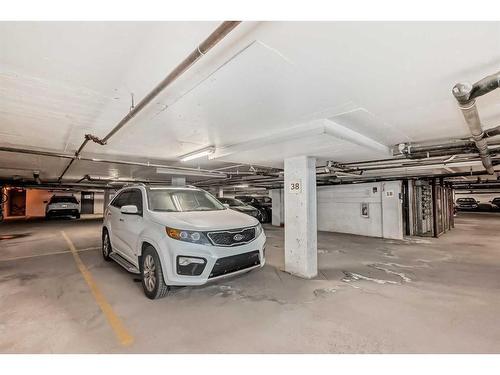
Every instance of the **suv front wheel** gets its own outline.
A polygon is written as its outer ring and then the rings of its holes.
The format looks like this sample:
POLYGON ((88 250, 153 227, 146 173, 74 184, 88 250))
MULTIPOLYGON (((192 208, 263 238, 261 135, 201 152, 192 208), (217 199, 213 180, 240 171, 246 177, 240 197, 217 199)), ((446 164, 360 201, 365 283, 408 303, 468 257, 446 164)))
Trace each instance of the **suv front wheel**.
POLYGON ((143 251, 141 259, 141 272, 143 289, 146 296, 151 299, 156 299, 161 298, 167 295, 169 288, 164 281, 163 274, 159 257, 155 249, 149 245, 143 251))

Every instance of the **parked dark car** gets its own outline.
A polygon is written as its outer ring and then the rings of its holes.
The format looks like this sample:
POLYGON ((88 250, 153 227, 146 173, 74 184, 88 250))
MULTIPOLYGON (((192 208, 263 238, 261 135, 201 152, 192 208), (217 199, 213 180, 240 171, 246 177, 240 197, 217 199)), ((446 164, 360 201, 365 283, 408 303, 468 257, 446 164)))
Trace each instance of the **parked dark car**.
POLYGON ((496 198, 492 199, 491 204, 493 205, 493 209, 496 211, 500 211, 500 197, 494 197, 496 198))
POLYGON ((222 197, 218 198, 218 200, 225 205, 234 210, 237 211, 247 214, 256 218, 260 221, 261 221, 261 215, 260 211, 256 208, 245 203, 237 199, 231 198, 222 197))
POLYGON ((261 222, 266 223, 271 221, 272 215, 272 200, 270 197, 260 196, 253 196, 243 195, 241 196, 236 196, 235 198, 243 202, 256 208, 260 211, 261 215, 261 222))
POLYGON ((466 198, 458 198, 456 201, 456 206, 458 210, 475 210, 475 211, 479 210, 479 205, 477 201, 473 198, 469 197, 464 197, 466 198))

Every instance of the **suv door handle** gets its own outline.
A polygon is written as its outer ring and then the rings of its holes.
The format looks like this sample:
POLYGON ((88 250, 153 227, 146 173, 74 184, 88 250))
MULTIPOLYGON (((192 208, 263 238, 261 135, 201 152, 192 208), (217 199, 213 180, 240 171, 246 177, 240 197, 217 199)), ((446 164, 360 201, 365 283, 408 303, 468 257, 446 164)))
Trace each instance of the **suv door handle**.
POLYGON ((122 222, 125 220, 121 218, 118 220, 122 222))

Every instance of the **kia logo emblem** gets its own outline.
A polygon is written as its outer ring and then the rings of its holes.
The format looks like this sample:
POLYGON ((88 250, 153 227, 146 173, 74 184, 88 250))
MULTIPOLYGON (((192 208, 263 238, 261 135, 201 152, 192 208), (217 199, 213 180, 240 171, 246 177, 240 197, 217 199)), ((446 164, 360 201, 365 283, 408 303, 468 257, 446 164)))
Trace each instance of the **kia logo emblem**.
POLYGON ((233 236, 233 240, 236 241, 240 241, 244 239, 244 236, 240 234, 237 234, 233 236))

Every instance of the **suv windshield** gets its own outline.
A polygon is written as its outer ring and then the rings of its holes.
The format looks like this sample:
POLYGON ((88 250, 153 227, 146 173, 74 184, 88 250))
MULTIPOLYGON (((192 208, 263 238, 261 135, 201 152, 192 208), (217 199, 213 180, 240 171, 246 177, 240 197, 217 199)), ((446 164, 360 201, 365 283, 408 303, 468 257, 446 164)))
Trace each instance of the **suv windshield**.
POLYGON ((223 203, 223 204, 227 204, 230 206, 245 206, 245 203, 237 199, 231 198, 219 198, 219 201, 223 203))
POLYGON ((75 197, 71 196, 53 196, 50 200, 50 204, 55 203, 71 203, 78 204, 78 202, 75 197))
POLYGON ((206 192, 200 190, 176 189, 160 189, 150 188, 148 191, 148 197, 149 209, 153 211, 168 212, 204 211, 222 210, 226 208, 215 198, 206 192))

